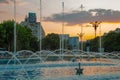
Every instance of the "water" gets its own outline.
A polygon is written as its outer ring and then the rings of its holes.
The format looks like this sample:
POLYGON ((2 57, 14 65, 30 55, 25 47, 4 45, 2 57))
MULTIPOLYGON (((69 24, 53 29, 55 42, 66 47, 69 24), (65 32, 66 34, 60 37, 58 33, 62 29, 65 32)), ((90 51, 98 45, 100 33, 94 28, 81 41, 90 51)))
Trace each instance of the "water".
POLYGON ((16 55, 12 55, 14 54, 8 52, 10 58, 6 58, 0 59, 0 80, 120 80, 120 60, 118 55, 114 54, 114 55, 110 53, 111 54, 99 54, 93 53, 89 54, 85 53, 79 54, 74 54, 73 55, 72 51, 65 52, 63 60, 61 57, 62 56, 57 53, 49 51, 44 51, 33 53, 35 52, 27 51, 18 51, 16 55), (76 75, 76 69, 74 68, 78 68, 78 63, 81 63, 81 68, 83 68, 83 74, 80 75, 76 75), (25 53, 30 54, 26 56, 28 57, 23 56, 21 56, 25 53), (69 54, 69 52, 72 53, 72 54, 69 54), (74 58, 74 61, 70 61, 73 60, 74 58), (15 59, 15 63, 14 61, 15 59), (13 64, 14 63, 16 64, 13 64))
POLYGON ((60 68, 62 67, 50 68, 43 68, 34 70, 30 70, 25 72, 23 71, 9 71, 1 72, 0 77, 1 80, 29 80, 30 77, 30 80, 120 80, 120 67, 118 66, 110 66, 112 67, 105 66, 107 67, 101 66, 90 66, 92 67, 88 66, 87 67, 85 66, 81 68, 85 69, 84 70, 82 75, 76 75, 76 72, 75 67, 68 67, 60 68), (28 73, 26 75, 26 72, 28 73), (29 75, 29 79, 28 77, 29 75))
POLYGON ((112 74, 108 75, 97 75, 87 76, 81 75, 83 76, 74 75, 76 76, 70 76, 62 78, 58 78, 46 79, 41 79, 44 80, 120 80, 120 78, 119 74, 112 74))

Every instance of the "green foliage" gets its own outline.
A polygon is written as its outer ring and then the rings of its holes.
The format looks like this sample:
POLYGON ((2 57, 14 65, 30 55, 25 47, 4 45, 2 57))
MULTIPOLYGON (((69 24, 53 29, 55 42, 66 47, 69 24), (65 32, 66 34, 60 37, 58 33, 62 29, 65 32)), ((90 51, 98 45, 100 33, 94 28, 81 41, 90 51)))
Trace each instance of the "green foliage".
POLYGON ((13 46, 12 43, 13 45, 13 33, 14 35, 13 30, 14 26, 13 28, 14 22, 15 21, 4 21, 4 22, 0 24, 1 25, 0 30, 0 47, 5 48, 8 50, 11 50, 13 46))
MULTIPOLYGON (((102 38, 102 46, 104 49, 104 51, 109 52, 116 51, 120 51, 120 28, 118 28, 114 31, 110 31, 109 33, 103 35, 102 38)), ((97 38, 90 40, 90 46, 92 51, 97 51, 97 50, 99 47, 99 37, 95 37, 97 38)))
POLYGON ((97 37, 91 40, 90 41, 90 46, 91 50, 96 52, 97 50, 98 52, 99 44, 99 37, 97 37))
MULTIPOLYGON (((37 38, 32 35, 32 33, 31 29, 30 29, 26 27, 20 26, 22 25, 17 24, 16 26, 17 28, 17 32, 16 30, 17 34, 16 32, 17 36, 17 50, 24 50, 22 49, 27 50, 34 50, 32 51, 38 50, 38 43, 37 38), (35 43, 37 45, 32 45, 35 43)), ((13 51, 13 47, 14 41, 13 43, 14 39, 14 21, 13 21, 7 20, 9 21, 4 21, 4 22, 0 24, 0 47, 7 49, 9 51, 13 51)))
MULTIPOLYGON (((105 51, 111 52, 112 51, 120 51, 120 32, 116 32, 117 28, 115 31, 112 31, 105 35, 104 36, 103 40, 104 38, 104 45, 105 51)), ((119 30, 120 30, 120 29, 119 28, 119 30)))
POLYGON ((59 36, 58 34, 50 33, 52 34, 48 34, 45 38, 44 37, 42 41, 43 45, 42 44, 43 48, 43 49, 52 50, 58 49, 59 47, 59 39, 60 41, 59 36))

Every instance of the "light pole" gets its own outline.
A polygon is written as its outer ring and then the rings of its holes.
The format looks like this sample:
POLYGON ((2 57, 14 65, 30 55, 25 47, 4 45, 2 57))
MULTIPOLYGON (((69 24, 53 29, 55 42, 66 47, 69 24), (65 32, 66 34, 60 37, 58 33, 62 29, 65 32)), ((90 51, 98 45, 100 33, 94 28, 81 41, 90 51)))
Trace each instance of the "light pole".
MULTIPOLYGON (((81 33, 78 33, 79 38, 80 36, 81 44, 81 49, 83 52, 83 39, 82 41, 84 33, 83 32, 83 26, 81 24, 81 33)), ((80 5, 81 13, 85 7, 81 4, 81 7, 80 5)))
POLYGON ((14 57, 16 53, 16 0, 14 0, 14 57))
POLYGON ((62 2, 62 19, 63 17, 62 26, 62 33, 61 40, 62 38, 61 42, 61 46, 62 52, 61 51, 62 57, 63 60, 63 56, 64 44, 64 2, 62 2))
POLYGON ((84 10, 82 9, 86 8, 81 4, 80 8, 82 12, 84 10))
POLYGON ((94 22, 90 22, 90 25, 91 23, 94 28, 95 32, 95 37, 96 39, 96 34, 97 28, 101 22, 96 21, 94 22))
POLYGON ((101 26, 100 24, 99 31, 100 29, 99 36, 99 41, 100 53, 102 52, 102 41, 101 37, 102 39, 101 34, 101 26))
POLYGON ((81 51, 83 51, 83 35, 85 34, 81 33, 78 33, 78 35, 81 41, 81 51))
POLYGON ((42 49, 42 32, 41 28, 42 22, 42 1, 40 0, 40 23, 39 36, 39 40, 40 42, 39 44, 40 48, 40 52, 42 49))
POLYGON ((99 39, 99 51, 101 54, 102 43, 101 38, 101 25, 100 27, 98 26, 102 23, 100 22, 96 21, 94 22, 90 22, 90 25, 91 23, 94 28, 95 32, 95 37, 96 39, 96 35, 97 27, 99 27, 100 28, 99 39))

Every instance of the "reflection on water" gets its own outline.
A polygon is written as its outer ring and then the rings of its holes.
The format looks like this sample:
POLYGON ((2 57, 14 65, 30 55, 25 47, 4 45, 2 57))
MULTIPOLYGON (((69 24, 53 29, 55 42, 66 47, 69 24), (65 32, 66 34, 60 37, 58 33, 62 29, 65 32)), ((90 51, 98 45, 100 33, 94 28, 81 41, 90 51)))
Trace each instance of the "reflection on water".
MULTIPOLYGON (((52 78, 57 78, 55 79, 60 78, 64 78, 70 76, 68 77, 73 76, 77 75, 76 74, 76 72, 75 67, 68 67, 62 68, 58 67, 56 68, 44 68, 31 71, 23 72, 25 71, 13 71, 1 72, 0 76, 0 80, 30 80, 28 79, 33 80, 37 80, 50 79, 52 80, 52 78)), ((83 74, 80 76, 86 76, 101 75, 116 74, 120 74, 120 67, 118 66, 109 66, 111 67, 105 66, 107 67, 103 66, 88 66, 86 67, 86 66, 81 68, 85 69, 83 70, 83 74)), ((67 78, 66 80, 68 80, 67 78)))
MULTIPOLYGON (((81 68, 85 69, 83 71, 83 75, 95 75, 99 74, 97 75, 102 74, 109 74, 112 73, 110 74, 116 73, 120 73, 120 67, 118 66, 109 66, 111 67, 105 66, 88 66, 86 67, 86 66, 81 68)), ((66 67, 64 68, 53 68, 45 69, 41 70, 43 71, 43 76, 52 77, 56 77, 63 76, 66 77, 64 76, 76 75, 76 72, 75 67, 70 68, 72 67, 66 67)))
POLYGON ((41 76, 42 71, 41 73, 41 71, 37 69, 38 70, 26 71, 10 71, 0 72, 0 80, 31 80, 35 78, 37 76, 41 76))
POLYGON ((90 75, 101 74, 105 74, 116 73, 120 73, 120 67, 116 66, 118 67, 114 66, 109 67, 107 66, 91 66, 93 67, 89 66, 90 67, 86 66, 88 67, 82 67, 84 68, 84 72, 83 70, 84 75, 90 75))
MULTIPOLYGON (((50 80, 48 79, 52 80, 53 78, 56 79, 69 77, 77 75, 76 74, 76 72, 75 67, 68 67, 62 68, 58 67, 56 68, 46 68, 38 69, 30 71, 25 72, 23 71, 13 71, 1 72, 0 76, 0 80, 42 80, 46 79, 44 80, 50 80)), ((82 75, 80 76, 84 76, 84 77, 96 75, 96 76, 99 75, 103 75, 116 74, 120 74, 120 67, 118 66, 108 66, 110 67, 106 66, 107 67, 103 66, 87 66, 82 67, 84 70, 82 75)), ((72 80, 76 80, 78 79, 74 79, 72 80)), ((115 77, 118 78, 118 77, 119 76, 115 77)), ((64 79, 67 80, 69 79, 64 79)), ((119 78, 120 80, 120 77, 119 78)))
MULTIPOLYGON (((119 65, 113 66, 112 65, 110 66, 111 65, 105 66, 97 66, 93 65, 95 66, 81 66, 81 68, 85 69, 83 70, 83 74, 79 76, 80 77, 82 77, 82 79, 79 79, 78 76, 77 77, 75 68, 78 68, 78 66, 72 67, 71 66, 67 67, 60 67, 50 68, 52 67, 45 68, 41 68, 33 70, 25 71, 27 70, 16 71, 18 70, 12 71, 8 71, 0 72, 0 80, 84 80, 88 80, 89 77, 89 80, 105 80, 104 78, 108 79, 109 80, 120 80, 120 77, 117 75, 120 75, 120 67, 119 65), (94 79, 99 76, 96 75, 100 75, 102 76, 98 79, 94 79), (113 77, 109 79, 110 76, 111 76, 113 77), (112 75, 113 74, 115 75, 112 75), (90 77, 91 76, 93 77, 90 77), (107 77, 109 78, 106 78, 107 77)), ((48 62, 44 62, 45 64, 54 63, 59 63, 61 64, 66 62, 67 63, 66 61, 62 62, 58 61, 59 62, 50 62, 46 61, 48 62)), ((94 60, 92 61, 80 61, 83 63, 97 63, 94 60)), ((102 59, 101 65, 103 63, 111 63, 111 61, 108 62, 107 60, 102 59)))
POLYGON ((57 77, 66 76, 75 75, 75 69, 73 68, 64 67, 66 68, 58 68, 60 67, 56 68, 43 69, 43 76, 48 77, 57 77))

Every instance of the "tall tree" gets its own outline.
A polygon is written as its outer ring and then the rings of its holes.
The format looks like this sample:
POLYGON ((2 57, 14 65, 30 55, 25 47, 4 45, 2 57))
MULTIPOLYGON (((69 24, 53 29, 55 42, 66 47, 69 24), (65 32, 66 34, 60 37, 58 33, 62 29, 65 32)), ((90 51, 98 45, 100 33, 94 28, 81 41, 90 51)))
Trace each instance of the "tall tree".
POLYGON ((59 39, 60 41, 59 36, 58 34, 50 33, 52 34, 48 34, 45 38, 44 37, 42 41, 43 43, 42 47, 43 45, 43 49, 54 50, 59 48, 59 39))
MULTIPOLYGON (((117 30, 111 31, 109 32, 104 34, 102 37, 102 43, 103 41, 102 46, 104 49, 104 51, 109 52, 116 51, 120 51, 120 28, 115 29, 117 30)), ((91 46, 90 44, 91 47, 92 52, 93 51, 97 51, 97 50, 99 47, 99 37, 97 37, 91 40, 90 41, 91 46)))
POLYGON ((7 21, 4 21, 1 25, 1 26, 0 30, 1 28, 0 32, 1 34, 0 38, 2 41, 2 42, 1 46, 7 49, 7 50, 11 50, 13 42, 13 30, 14 26, 13 28, 14 22, 15 21, 9 21, 11 20, 7 21))
POLYGON ((99 37, 97 37, 95 38, 90 40, 90 42, 91 50, 96 52, 97 50, 98 52, 99 44, 99 37))
POLYGON ((116 29, 115 31, 111 31, 108 33, 104 35, 104 45, 105 51, 111 52, 112 51, 120 51, 120 29, 116 29))
MULTIPOLYGON (((27 28, 29 27, 24 27, 18 24, 17 24, 16 28, 17 26, 17 50, 24 50, 22 49, 26 50, 24 49, 31 50, 35 50, 33 51, 38 50, 38 47, 35 46, 38 46, 38 42, 36 37, 32 35, 32 33, 31 29, 27 28), (36 43, 36 45, 30 45, 33 44, 36 43)), ((5 48, 9 51, 13 51, 13 43, 14 39, 13 41, 14 35, 14 30, 13 32, 14 28, 14 21, 8 20, 9 21, 4 21, 4 22, 0 24, 0 47, 5 48)))

